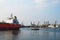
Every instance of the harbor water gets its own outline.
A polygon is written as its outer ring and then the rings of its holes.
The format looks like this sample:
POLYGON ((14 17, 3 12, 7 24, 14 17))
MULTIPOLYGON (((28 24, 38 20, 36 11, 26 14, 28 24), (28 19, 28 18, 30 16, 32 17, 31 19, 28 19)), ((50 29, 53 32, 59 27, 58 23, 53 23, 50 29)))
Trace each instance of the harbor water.
POLYGON ((31 28, 20 28, 20 30, 16 30, 12 31, 13 30, 0 31, 0 40, 60 40, 60 28, 40 28, 40 30, 31 30, 31 28))

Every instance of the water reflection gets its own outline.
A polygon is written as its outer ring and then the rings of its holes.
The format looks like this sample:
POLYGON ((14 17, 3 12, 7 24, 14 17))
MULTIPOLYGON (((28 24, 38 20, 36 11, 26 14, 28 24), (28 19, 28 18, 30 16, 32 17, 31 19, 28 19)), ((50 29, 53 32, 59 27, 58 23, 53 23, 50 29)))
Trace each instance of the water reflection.
POLYGON ((21 30, 17 30, 11 31, 13 30, 8 31, 10 30, 6 31, 0 31, 0 40, 60 40, 60 32, 55 32, 59 30, 55 29, 44 29, 40 30, 42 29, 38 30, 32 30, 28 28, 21 28, 21 30), (47 32, 47 30, 48 30, 48 31, 47 32))
POLYGON ((20 31, 16 30, 12 31, 0 31, 0 40, 17 40, 18 38, 18 32, 20 35, 20 31))
POLYGON ((18 40, 19 36, 18 38, 18 33, 19 35, 21 31, 19 30, 15 30, 13 31, 12 32, 12 36, 13 34, 12 39, 13 40, 18 40))

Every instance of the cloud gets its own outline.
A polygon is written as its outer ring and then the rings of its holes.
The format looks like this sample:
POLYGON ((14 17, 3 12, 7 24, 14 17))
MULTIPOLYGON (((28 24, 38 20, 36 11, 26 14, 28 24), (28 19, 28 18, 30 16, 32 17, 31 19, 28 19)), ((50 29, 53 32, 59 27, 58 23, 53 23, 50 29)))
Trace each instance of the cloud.
POLYGON ((43 4, 46 3, 44 2, 48 0, 34 0, 34 2, 39 4, 43 4))
POLYGON ((1 3, 3 0, 0 0, 1 3))
POLYGON ((60 0, 33 0, 33 1, 36 5, 35 6, 36 8, 40 8, 51 7, 56 5, 60 3, 60 0))
POLYGON ((7 0, 0 0, 0 4, 1 3, 5 1, 7 0))

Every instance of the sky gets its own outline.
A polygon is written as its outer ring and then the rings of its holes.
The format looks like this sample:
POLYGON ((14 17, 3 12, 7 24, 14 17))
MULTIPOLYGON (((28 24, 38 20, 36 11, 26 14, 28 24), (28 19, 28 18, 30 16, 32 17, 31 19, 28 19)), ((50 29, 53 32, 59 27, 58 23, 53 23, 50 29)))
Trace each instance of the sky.
POLYGON ((11 14, 12 13, 15 17, 16 15, 18 19, 21 24, 22 22, 26 25, 30 25, 30 22, 35 22, 36 23, 40 22, 41 25, 42 23, 43 25, 44 21, 49 21, 52 25, 57 19, 57 23, 60 24, 60 0, 0 0, 0 21, 6 19, 4 18, 8 18, 11 14))

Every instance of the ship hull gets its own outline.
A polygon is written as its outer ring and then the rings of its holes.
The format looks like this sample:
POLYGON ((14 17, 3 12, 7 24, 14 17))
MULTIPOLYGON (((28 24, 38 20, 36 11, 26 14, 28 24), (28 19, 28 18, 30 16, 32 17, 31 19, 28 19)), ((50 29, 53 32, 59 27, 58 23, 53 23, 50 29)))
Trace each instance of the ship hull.
POLYGON ((20 27, 21 29, 21 25, 19 24, 10 24, 6 23, 4 24, 0 24, 0 30, 19 30, 20 27))

